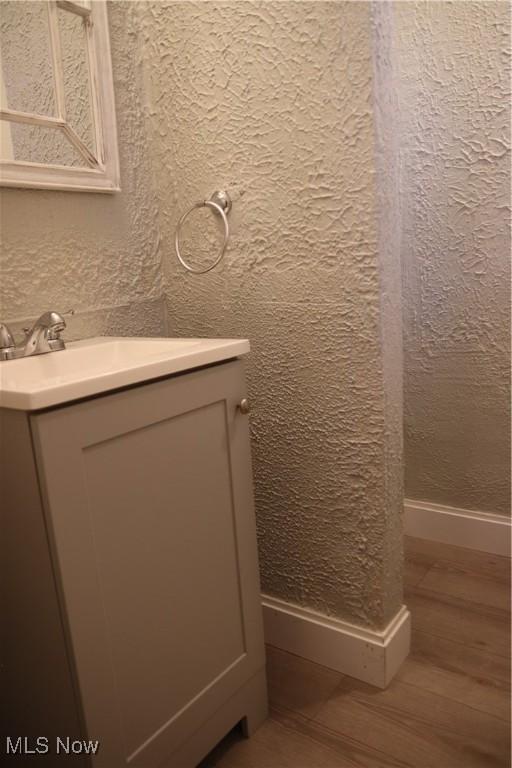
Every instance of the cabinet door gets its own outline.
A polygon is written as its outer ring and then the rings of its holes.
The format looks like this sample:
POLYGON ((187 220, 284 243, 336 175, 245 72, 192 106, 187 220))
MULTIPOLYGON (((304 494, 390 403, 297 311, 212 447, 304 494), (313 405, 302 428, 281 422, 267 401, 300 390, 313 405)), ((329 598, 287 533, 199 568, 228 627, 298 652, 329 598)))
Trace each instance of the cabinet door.
POLYGON ((32 416, 35 445, 51 540, 66 614, 88 738, 101 740, 94 766, 156 766, 264 664, 248 426, 248 419, 236 408, 245 392, 242 362, 235 361, 32 416))

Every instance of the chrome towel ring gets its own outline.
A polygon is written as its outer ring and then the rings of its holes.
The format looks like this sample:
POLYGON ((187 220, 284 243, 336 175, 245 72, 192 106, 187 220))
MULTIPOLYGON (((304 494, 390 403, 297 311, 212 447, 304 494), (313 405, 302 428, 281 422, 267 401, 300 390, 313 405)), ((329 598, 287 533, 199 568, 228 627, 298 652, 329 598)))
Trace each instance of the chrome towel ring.
POLYGON ((187 271, 196 274, 203 274, 209 272, 217 266, 223 257, 229 240, 230 231, 227 216, 231 209, 232 205, 230 197, 227 192, 220 190, 213 193, 209 200, 200 201, 196 203, 186 212, 181 217, 178 222, 175 235, 175 249, 178 260, 187 271), (180 250, 180 235, 183 224, 192 211, 203 206, 209 207, 217 214, 221 216, 224 226, 224 240, 219 255, 213 263, 205 268, 197 268, 193 267, 186 262, 182 256, 180 250))

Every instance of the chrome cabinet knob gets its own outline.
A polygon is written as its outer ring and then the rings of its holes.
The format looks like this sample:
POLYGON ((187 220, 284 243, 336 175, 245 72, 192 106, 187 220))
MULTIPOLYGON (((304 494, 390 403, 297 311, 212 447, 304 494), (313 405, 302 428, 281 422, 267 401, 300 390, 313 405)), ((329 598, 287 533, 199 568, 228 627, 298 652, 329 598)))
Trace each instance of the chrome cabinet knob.
POLYGON ((250 411, 250 403, 248 399, 247 398, 243 398, 237 406, 240 412, 245 415, 249 413, 250 411))

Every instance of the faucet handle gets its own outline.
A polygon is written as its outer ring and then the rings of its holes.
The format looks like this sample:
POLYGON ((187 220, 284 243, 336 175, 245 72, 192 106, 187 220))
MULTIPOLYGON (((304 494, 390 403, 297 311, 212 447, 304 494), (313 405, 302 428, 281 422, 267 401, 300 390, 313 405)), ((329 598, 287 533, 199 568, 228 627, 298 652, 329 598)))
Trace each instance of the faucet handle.
POLYGON ((0 323, 0 349, 7 349, 15 346, 14 339, 12 333, 7 325, 0 323))

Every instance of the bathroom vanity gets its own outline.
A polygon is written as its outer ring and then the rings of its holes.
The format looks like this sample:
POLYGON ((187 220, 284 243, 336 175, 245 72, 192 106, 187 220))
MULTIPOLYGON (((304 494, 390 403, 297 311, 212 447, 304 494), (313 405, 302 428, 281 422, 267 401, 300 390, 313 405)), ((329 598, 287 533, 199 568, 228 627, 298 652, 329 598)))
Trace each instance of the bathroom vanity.
POLYGON ((65 764, 64 753, 55 758, 56 737, 100 741, 96 754, 71 758, 71 763, 104 768, 193 768, 239 720, 248 735, 265 719, 267 706, 246 393, 241 356, 250 346, 241 340, 97 339, 70 345, 62 352, 0 363, 2 534, 2 690, 7 711, 1 715, 6 737, 29 737, 31 749, 37 736, 48 737, 47 765, 65 764))

